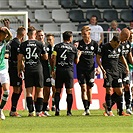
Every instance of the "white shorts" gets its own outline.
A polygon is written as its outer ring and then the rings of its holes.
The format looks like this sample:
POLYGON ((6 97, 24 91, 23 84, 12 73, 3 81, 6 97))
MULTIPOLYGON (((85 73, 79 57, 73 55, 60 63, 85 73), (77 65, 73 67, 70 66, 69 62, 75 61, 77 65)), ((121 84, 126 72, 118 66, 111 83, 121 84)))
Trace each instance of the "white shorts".
POLYGON ((55 79, 51 78, 51 82, 52 86, 55 86, 55 79))
POLYGON ((0 73, 0 83, 2 84, 6 83, 10 83, 9 77, 9 73, 8 73, 7 69, 3 69, 5 70, 1 70, 0 73))

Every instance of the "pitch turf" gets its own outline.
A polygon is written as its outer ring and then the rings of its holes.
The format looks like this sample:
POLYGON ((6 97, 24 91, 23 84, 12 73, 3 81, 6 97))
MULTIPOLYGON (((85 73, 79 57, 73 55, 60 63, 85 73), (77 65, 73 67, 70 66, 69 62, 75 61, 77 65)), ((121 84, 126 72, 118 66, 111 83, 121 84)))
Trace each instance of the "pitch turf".
POLYGON ((73 133, 117 133, 133 133, 133 116, 124 116, 126 117, 116 115, 116 111, 113 111, 115 115, 114 117, 105 117, 101 114, 103 114, 103 110, 91 110, 91 115, 89 116, 84 116, 80 115, 84 112, 81 110, 77 110, 79 111, 72 111, 73 115, 74 116, 66 116, 66 111, 61 111, 61 115, 59 116, 54 116, 54 112, 48 112, 53 116, 45 118, 31 117, 27 117, 27 111, 19 111, 19 113, 23 115, 22 116, 21 118, 16 118, 10 117, 8 116, 9 112, 10 111, 4 111, 4 112, 6 116, 6 120, 4 121, 0 120, 0 133, 45 133, 43 132, 50 133, 62 133, 66 132, 73 133))

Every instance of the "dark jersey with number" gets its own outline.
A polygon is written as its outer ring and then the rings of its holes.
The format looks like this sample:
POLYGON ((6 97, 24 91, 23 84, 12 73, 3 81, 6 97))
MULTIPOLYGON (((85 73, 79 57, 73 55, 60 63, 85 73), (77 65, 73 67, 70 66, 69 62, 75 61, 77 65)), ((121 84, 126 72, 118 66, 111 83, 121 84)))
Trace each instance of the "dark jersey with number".
POLYGON ((41 64, 40 57, 41 59, 41 54, 45 54, 46 53, 46 49, 44 45, 42 45, 44 44, 36 40, 28 40, 24 42, 20 45, 20 54, 23 54, 25 58, 25 69, 32 70, 39 70, 42 65, 41 64))
POLYGON ((114 49, 110 44, 111 43, 106 43, 108 44, 103 45, 101 49, 99 49, 98 53, 101 57, 102 55, 102 65, 105 70, 108 70, 114 72, 118 72, 118 64, 120 56, 122 56, 122 47, 120 46, 114 49))
POLYGON ((90 44, 85 44, 83 40, 79 41, 79 43, 78 50, 82 51, 82 55, 81 53, 79 64, 78 62, 77 67, 78 69, 87 70, 94 68, 92 69, 94 69, 95 62, 94 61, 94 55, 97 54, 98 50, 98 44, 93 40, 91 40, 90 44))
MULTIPOLYGON (((122 49, 122 53, 125 58, 128 64, 129 62, 127 56, 131 51, 132 53, 131 45, 129 41, 126 42, 122 44, 121 45, 122 49)), ((121 68, 121 71, 125 72, 125 67, 123 63, 119 60, 119 65, 118 63, 120 70, 121 68)))
POLYGON ((12 65, 17 66, 17 58, 18 52, 20 48, 20 44, 21 44, 18 38, 14 38, 14 39, 10 41, 10 42, 7 46, 8 51, 9 49, 9 64, 12 65))
POLYGON ((59 69, 64 69, 73 70, 74 59, 78 58, 77 57, 77 51, 79 51, 75 48, 77 47, 75 47, 71 44, 61 43, 57 44, 56 44, 54 48, 54 52, 56 51, 57 54, 56 59, 56 68, 59 69))

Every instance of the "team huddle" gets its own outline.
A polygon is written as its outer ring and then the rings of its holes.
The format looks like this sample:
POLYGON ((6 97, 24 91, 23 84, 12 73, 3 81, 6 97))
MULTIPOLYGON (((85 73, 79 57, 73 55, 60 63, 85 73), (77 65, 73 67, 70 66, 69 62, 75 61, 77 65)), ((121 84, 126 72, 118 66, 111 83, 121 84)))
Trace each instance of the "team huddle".
POLYGON ((21 117, 16 110, 18 101, 22 91, 22 82, 24 77, 24 83, 26 90, 26 100, 28 111, 28 116, 30 117, 34 116, 43 117, 50 116, 47 110, 51 87, 53 91, 52 102, 52 111, 55 111, 55 116, 60 116, 60 109, 59 104, 60 100, 60 96, 63 85, 65 85, 67 97, 66 96, 67 108, 67 116, 72 116, 71 110, 73 102, 73 97, 72 93, 74 72, 73 67, 75 62, 77 69, 77 77, 79 84, 81 88, 81 96, 83 103, 84 107, 84 111, 82 115, 90 115, 90 111, 89 108, 91 103, 92 97, 92 88, 94 84, 95 75, 99 75, 102 70, 104 81, 104 85, 103 85, 106 89, 105 103, 103 105, 105 109, 104 116, 114 116, 112 111, 112 107, 115 103, 117 104, 118 114, 120 116, 128 116, 132 114, 131 107, 131 95, 129 73, 129 69, 128 64, 133 64, 132 51, 129 37, 130 39, 131 32, 125 27, 118 36, 113 36, 112 40, 105 44, 99 45, 96 41, 92 40, 90 36, 91 28, 88 26, 83 26, 81 30, 82 39, 77 42, 73 44, 73 33, 70 31, 66 31, 62 34, 63 38, 63 42, 59 43, 55 45, 52 42, 54 38, 53 34, 46 34, 48 45, 44 42, 44 32, 41 30, 37 30, 32 26, 28 28, 28 40, 24 41, 26 33, 26 29, 23 27, 19 27, 17 31, 17 36, 11 40, 12 35, 9 30, 5 27, 0 27, 0 81, 3 89, 3 93, 0 106, 0 117, 3 121, 5 117, 3 109, 8 99, 9 93, 9 87, 13 85, 13 92, 11 100, 11 109, 9 114, 10 116, 21 117), (126 103, 126 112, 123 111, 123 90, 126 103), (4 60, 7 57, 9 64, 9 68, 7 72, 6 67, 4 60), (98 66, 95 70, 95 64, 97 61, 98 66), (96 56, 96 62, 94 60, 94 56, 96 56), (35 88, 35 93, 33 96, 33 91, 35 88))

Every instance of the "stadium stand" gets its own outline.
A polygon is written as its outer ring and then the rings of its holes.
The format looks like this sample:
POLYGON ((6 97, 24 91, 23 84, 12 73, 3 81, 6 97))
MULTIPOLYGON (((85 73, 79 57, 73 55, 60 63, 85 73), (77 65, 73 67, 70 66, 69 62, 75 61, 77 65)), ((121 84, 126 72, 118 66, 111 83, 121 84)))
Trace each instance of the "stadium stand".
POLYGON ((9 4, 11 8, 16 9, 23 9, 27 8, 26 4, 26 0, 19 0, 21 1, 15 0, 9 0, 9 4))
POLYGON ((29 8, 34 9, 43 9, 44 7, 42 0, 26 0, 26 4, 29 8))
POLYGON ((113 8, 118 9, 128 9, 129 8, 126 3, 126 0, 112 0, 112 3, 111 4, 113 8))
POLYGON ((43 24, 43 29, 45 33, 51 33, 60 32, 60 27, 56 24, 52 24, 54 23, 50 24, 43 24))
MULTIPOLYGON (((85 22, 89 24, 89 20, 92 15, 96 15, 98 18, 98 22, 102 24, 106 24, 110 25, 111 20, 116 20, 121 27, 119 28, 122 28, 129 25, 129 23, 133 18, 132 14, 133 14, 131 9, 133 8, 133 0, 0 0, 0 11, 19 11, 24 9, 24 10, 28 11, 28 16, 31 20, 31 24, 40 25, 42 25, 41 29, 42 27, 43 29, 43 24, 47 23, 52 24, 58 25, 60 27, 62 22, 63 23, 68 23, 72 24, 73 23, 76 27, 78 32, 82 28, 80 28, 83 23, 83 26, 85 22), (127 7, 130 8, 126 10, 127 7)), ((14 20, 14 17, 9 16, 10 18, 11 24, 13 23, 17 23, 16 20, 19 21, 17 22, 22 21, 21 17, 17 19, 14 20)))
POLYGON ((133 10, 133 0, 129 0, 129 4, 128 2, 129 8, 130 6, 133 10))
POLYGON ((102 9, 111 9, 112 8, 109 2, 109 0, 95 0, 94 4, 97 8, 102 9))
POLYGON ((100 24, 99 23, 100 27, 101 25, 104 31, 108 31, 109 25, 110 24, 104 23, 100 24))
POLYGON ((8 0, 4 0, 2 1, 1 1, 0 5, 0 9, 7 9, 5 10, 9 9, 9 1, 8 0))
POLYGON ((38 30, 43 30, 43 26, 39 24, 33 23, 30 25, 34 27, 38 30))
POLYGON ((43 2, 44 6, 48 9, 60 9, 61 7, 61 5, 59 5, 59 1, 53 0, 43 0, 43 2))
POLYGON ((111 9, 107 10, 109 9, 103 11, 103 18, 106 22, 110 22, 114 20, 116 20, 118 22, 122 21, 118 18, 118 14, 117 10, 111 9))
POLYGON ((127 25, 123 23, 121 23, 118 25, 118 29, 119 27, 122 31, 122 29, 127 27, 127 25))
POLYGON ((67 30, 74 31, 72 32, 77 31, 77 29, 75 25, 76 24, 70 23, 62 23, 61 26, 61 32, 63 32, 67 30))
POLYGON ((60 0, 60 3, 63 8, 68 9, 78 8, 78 6, 74 0, 60 0))
POLYGON ((92 2, 92 0, 78 0, 77 3, 80 8, 86 8, 87 9, 94 8, 94 6, 92 2))
POLYGON ((70 20, 68 16, 68 12, 67 14, 66 10, 62 10, 64 9, 60 10, 52 10, 52 17, 55 22, 70 22, 70 20))
POLYGON ((30 21, 34 23, 35 21, 35 16, 33 11, 29 10, 28 12, 28 16, 30 20, 30 21))
POLYGON ((100 10, 94 9, 96 10, 87 10, 86 13, 86 19, 89 20, 90 20, 91 16, 94 15, 98 17, 98 21, 101 22, 105 21, 103 19, 102 17, 101 19, 101 14, 100 10))
POLYGON ((35 10, 35 19, 39 22, 52 22, 53 21, 52 18, 51 13, 50 15, 49 10, 35 10))
POLYGON ((77 27, 77 31, 81 31, 82 27, 86 25, 88 25, 88 23, 82 23, 84 24, 79 24, 77 27))
POLYGON ((127 22, 131 22, 129 21, 133 20, 133 11, 128 9, 123 10, 125 9, 123 9, 120 13, 120 17, 122 21, 127 22))
POLYGON ((69 17, 72 22, 86 22, 86 19, 84 18, 84 14, 82 10, 70 10, 69 13, 69 17))

